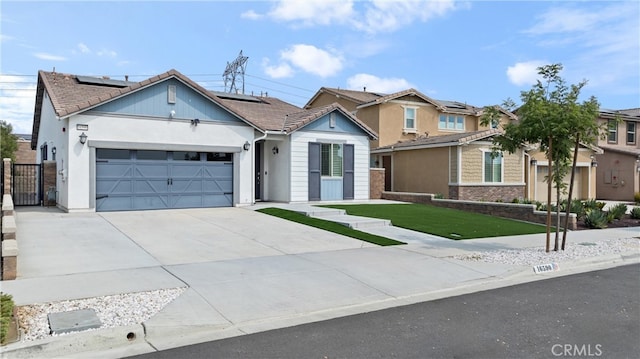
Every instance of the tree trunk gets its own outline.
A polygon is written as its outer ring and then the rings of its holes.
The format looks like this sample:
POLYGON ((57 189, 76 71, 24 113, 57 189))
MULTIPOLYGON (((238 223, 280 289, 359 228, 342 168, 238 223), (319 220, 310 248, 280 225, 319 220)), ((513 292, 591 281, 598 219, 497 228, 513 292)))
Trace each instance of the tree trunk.
POLYGON ((577 132, 576 137, 572 167, 571 177, 568 194, 568 205, 566 210, 566 214, 564 224, 564 229, 562 241, 561 248, 564 252, 565 249, 567 233, 569 219, 569 215, 571 210, 572 197, 574 181, 575 173, 576 166, 579 147, 579 142, 580 136, 577 132))
POLYGON ((546 227, 547 225, 546 232, 546 244, 545 251, 548 252, 550 251, 550 237, 551 215, 551 204, 552 182, 552 138, 550 134, 548 140, 548 146, 549 144, 547 159, 548 157, 548 170, 547 183, 548 181, 547 190, 547 210, 546 227))
POLYGON ((553 251, 558 251, 560 243, 559 242, 560 219, 560 205, 561 187, 556 182, 556 193, 557 197, 556 202, 556 227, 555 234, 554 247, 553 251))

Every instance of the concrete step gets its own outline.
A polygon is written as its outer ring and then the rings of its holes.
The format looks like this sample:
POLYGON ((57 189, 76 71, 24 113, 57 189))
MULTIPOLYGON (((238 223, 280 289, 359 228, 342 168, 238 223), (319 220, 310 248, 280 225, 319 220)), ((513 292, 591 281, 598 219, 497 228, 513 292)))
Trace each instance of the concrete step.
POLYGON ((285 208, 299 213, 312 217, 324 218, 330 216, 336 216, 345 215, 345 210, 339 209, 327 208, 311 206, 290 206, 285 208))
POLYGON ((353 229, 377 228, 380 227, 391 226, 391 222, 392 221, 388 220, 348 215, 325 215, 321 217, 316 217, 321 219, 335 222, 343 225, 353 229))

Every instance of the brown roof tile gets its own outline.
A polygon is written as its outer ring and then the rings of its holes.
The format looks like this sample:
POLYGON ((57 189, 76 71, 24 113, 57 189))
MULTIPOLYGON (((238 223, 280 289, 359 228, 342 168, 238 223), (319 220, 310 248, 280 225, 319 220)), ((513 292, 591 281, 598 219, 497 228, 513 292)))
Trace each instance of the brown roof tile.
POLYGON ((436 146, 449 143, 454 145, 458 145, 483 139, 502 133, 502 131, 498 129, 491 129, 482 131, 455 133, 456 134, 434 136, 430 137, 426 136, 422 136, 415 139, 401 142, 391 145, 380 147, 375 150, 393 149, 402 148, 408 149, 415 147, 425 147, 436 146))

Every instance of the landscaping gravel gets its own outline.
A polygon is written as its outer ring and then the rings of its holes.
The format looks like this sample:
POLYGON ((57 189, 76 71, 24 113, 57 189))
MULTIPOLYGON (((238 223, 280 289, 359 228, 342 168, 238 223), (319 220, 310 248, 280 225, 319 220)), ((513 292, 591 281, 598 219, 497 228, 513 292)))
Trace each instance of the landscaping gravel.
POLYGON ((640 249, 640 237, 616 239, 592 242, 571 243, 567 245, 565 250, 553 251, 553 243, 551 243, 551 250, 547 253, 544 247, 537 247, 533 248, 501 250, 482 252, 454 256, 453 259, 476 261, 514 265, 537 265, 542 263, 572 261, 585 258, 626 253, 633 251, 637 253, 640 249))
POLYGON ((121 294, 74 300, 69 300, 22 306, 17 308, 17 314, 20 327, 23 332, 22 341, 28 341, 42 339, 53 336, 68 335, 73 333, 57 334, 50 334, 48 314, 84 309, 94 309, 102 324, 100 328, 110 328, 142 323, 150 318, 183 293, 187 288, 181 287, 143 292, 121 294))

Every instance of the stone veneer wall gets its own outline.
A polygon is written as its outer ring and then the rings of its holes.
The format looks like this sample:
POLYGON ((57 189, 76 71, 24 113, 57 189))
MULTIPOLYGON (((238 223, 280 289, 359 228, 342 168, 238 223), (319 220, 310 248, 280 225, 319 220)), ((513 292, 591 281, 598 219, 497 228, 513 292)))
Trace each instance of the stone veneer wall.
POLYGON ((382 199, 382 192, 384 191, 385 177, 385 168, 370 168, 370 199, 382 199))
MULTIPOLYGON (((456 209, 500 217, 513 219, 542 224, 546 224, 547 215, 546 211, 536 211, 534 204, 522 204, 491 202, 468 201, 445 199, 436 199, 433 194, 412 193, 400 192, 382 192, 382 198, 385 199, 406 202, 427 204, 436 206, 456 209)), ((575 213, 570 213, 568 228, 571 230, 577 230, 577 219, 575 213)), ((552 223, 556 223, 555 218, 555 213, 551 213, 552 223)), ((560 214, 561 221, 564 221, 565 213, 560 214)))
POLYGON ((526 198, 525 193, 525 185, 507 185, 505 186, 449 186, 449 198, 452 199, 472 201, 497 201, 510 202, 515 198, 521 199, 522 198, 526 198))

